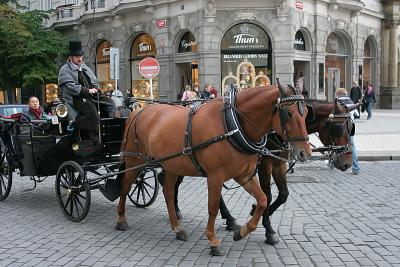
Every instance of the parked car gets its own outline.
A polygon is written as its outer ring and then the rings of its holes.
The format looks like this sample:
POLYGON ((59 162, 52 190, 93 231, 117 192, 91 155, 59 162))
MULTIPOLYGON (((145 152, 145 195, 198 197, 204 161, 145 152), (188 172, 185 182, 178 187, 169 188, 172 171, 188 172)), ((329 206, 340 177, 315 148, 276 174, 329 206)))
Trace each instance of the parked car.
POLYGON ((0 105, 0 116, 10 116, 17 113, 21 113, 27 110, 28 110, 28 105, 20 104, 3 104, 5 105, 0 105))

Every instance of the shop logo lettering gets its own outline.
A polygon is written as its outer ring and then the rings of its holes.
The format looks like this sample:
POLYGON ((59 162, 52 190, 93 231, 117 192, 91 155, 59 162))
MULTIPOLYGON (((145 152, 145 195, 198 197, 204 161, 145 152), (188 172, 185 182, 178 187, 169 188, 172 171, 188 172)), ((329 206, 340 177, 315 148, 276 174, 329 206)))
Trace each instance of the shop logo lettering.
POLYGON ((149 51, 151 50, 151 46, 150 44, 146 42, 143 42, 139 44, 139 51, 142 52, 149 51))
POLYGON ((233 36, 235 44, 251 44, 258 43, 258 38, 253 35, 249 34, 242 34, 244 33, 233 36))
POLYGON ((305 43, 300 39, 296 39, 294 42, 294 44, 298 45, 302 45, 305 43))
POLYGON ((194 41, 189 41, 189 42, 185 40, 182 40, 181 42, 181 46, 185 48, 185 49, 192 46, 196 45, 196 42, 194 41))
POLYGON ((110 54, 110 48, 106 47, 107 48, 103 48, 102 51, 102 55, 105 56, 109 56, 110 54))

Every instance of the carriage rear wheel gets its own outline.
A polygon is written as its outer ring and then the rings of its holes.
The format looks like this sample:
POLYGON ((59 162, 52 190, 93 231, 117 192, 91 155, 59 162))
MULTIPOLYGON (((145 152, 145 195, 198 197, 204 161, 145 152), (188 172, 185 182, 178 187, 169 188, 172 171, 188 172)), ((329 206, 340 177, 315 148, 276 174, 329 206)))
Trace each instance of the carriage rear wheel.
POLYGON ((157 178, 157 171, 154 169, 144 169, 138 176, 135 182, 132 186, 128 196, 132 203, 136 206, 140 208, 144 208, 149 206, 153 204, 157 197, 159 189, 159 184, 157 178))
POLYGON ((3 145, 1 145, 0 150, 0 201, 1 201, 5 200, 8 196, 11 190, 12 184, 12 171, 9 165, 5 156, 5 149, 3 145))
POLYGON ((67 219, 76 222, 83 220, 87 215, 89 211, 90 207, 91 199, 90 186, 86 183, 85 174, 83 169, 77 162, 73 161, 67 161, 62 164, 59 168, 56 177, 55 187, 58 204, 59 204, 63 213, 67 219))

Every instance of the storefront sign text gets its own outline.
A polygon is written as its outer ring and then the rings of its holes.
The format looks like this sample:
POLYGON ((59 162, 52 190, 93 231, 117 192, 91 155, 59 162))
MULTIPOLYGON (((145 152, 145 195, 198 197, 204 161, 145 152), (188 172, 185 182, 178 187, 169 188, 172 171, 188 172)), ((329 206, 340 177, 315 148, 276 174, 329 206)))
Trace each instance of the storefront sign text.
POLYGON ((181 46, 186 49, 189 47, 190 47, 197 44, 196 41, 192 41, 182 40, 181 42, 181 46))

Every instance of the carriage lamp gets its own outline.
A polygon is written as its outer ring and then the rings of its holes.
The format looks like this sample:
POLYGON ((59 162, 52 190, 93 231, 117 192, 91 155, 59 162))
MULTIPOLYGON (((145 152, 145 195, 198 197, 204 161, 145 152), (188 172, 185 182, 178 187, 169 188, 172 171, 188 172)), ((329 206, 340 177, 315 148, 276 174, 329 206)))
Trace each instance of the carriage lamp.
POLYGON ((68 114, 68 110, 66 105, 64 104, 60 104, 58 105, 57 106, 55 111, 57 115, 57 116, 61 118, 65 118, 68 114))
POLYGON ((333 114, 329 114, 328 118, 331 120, 333 120, 334 119, 334 115, 333 114))
POLYGON ((79 147, 78 143, 73 143, 72 145, 72 149, 75 151, 76 151, 80 148, 79 147))

